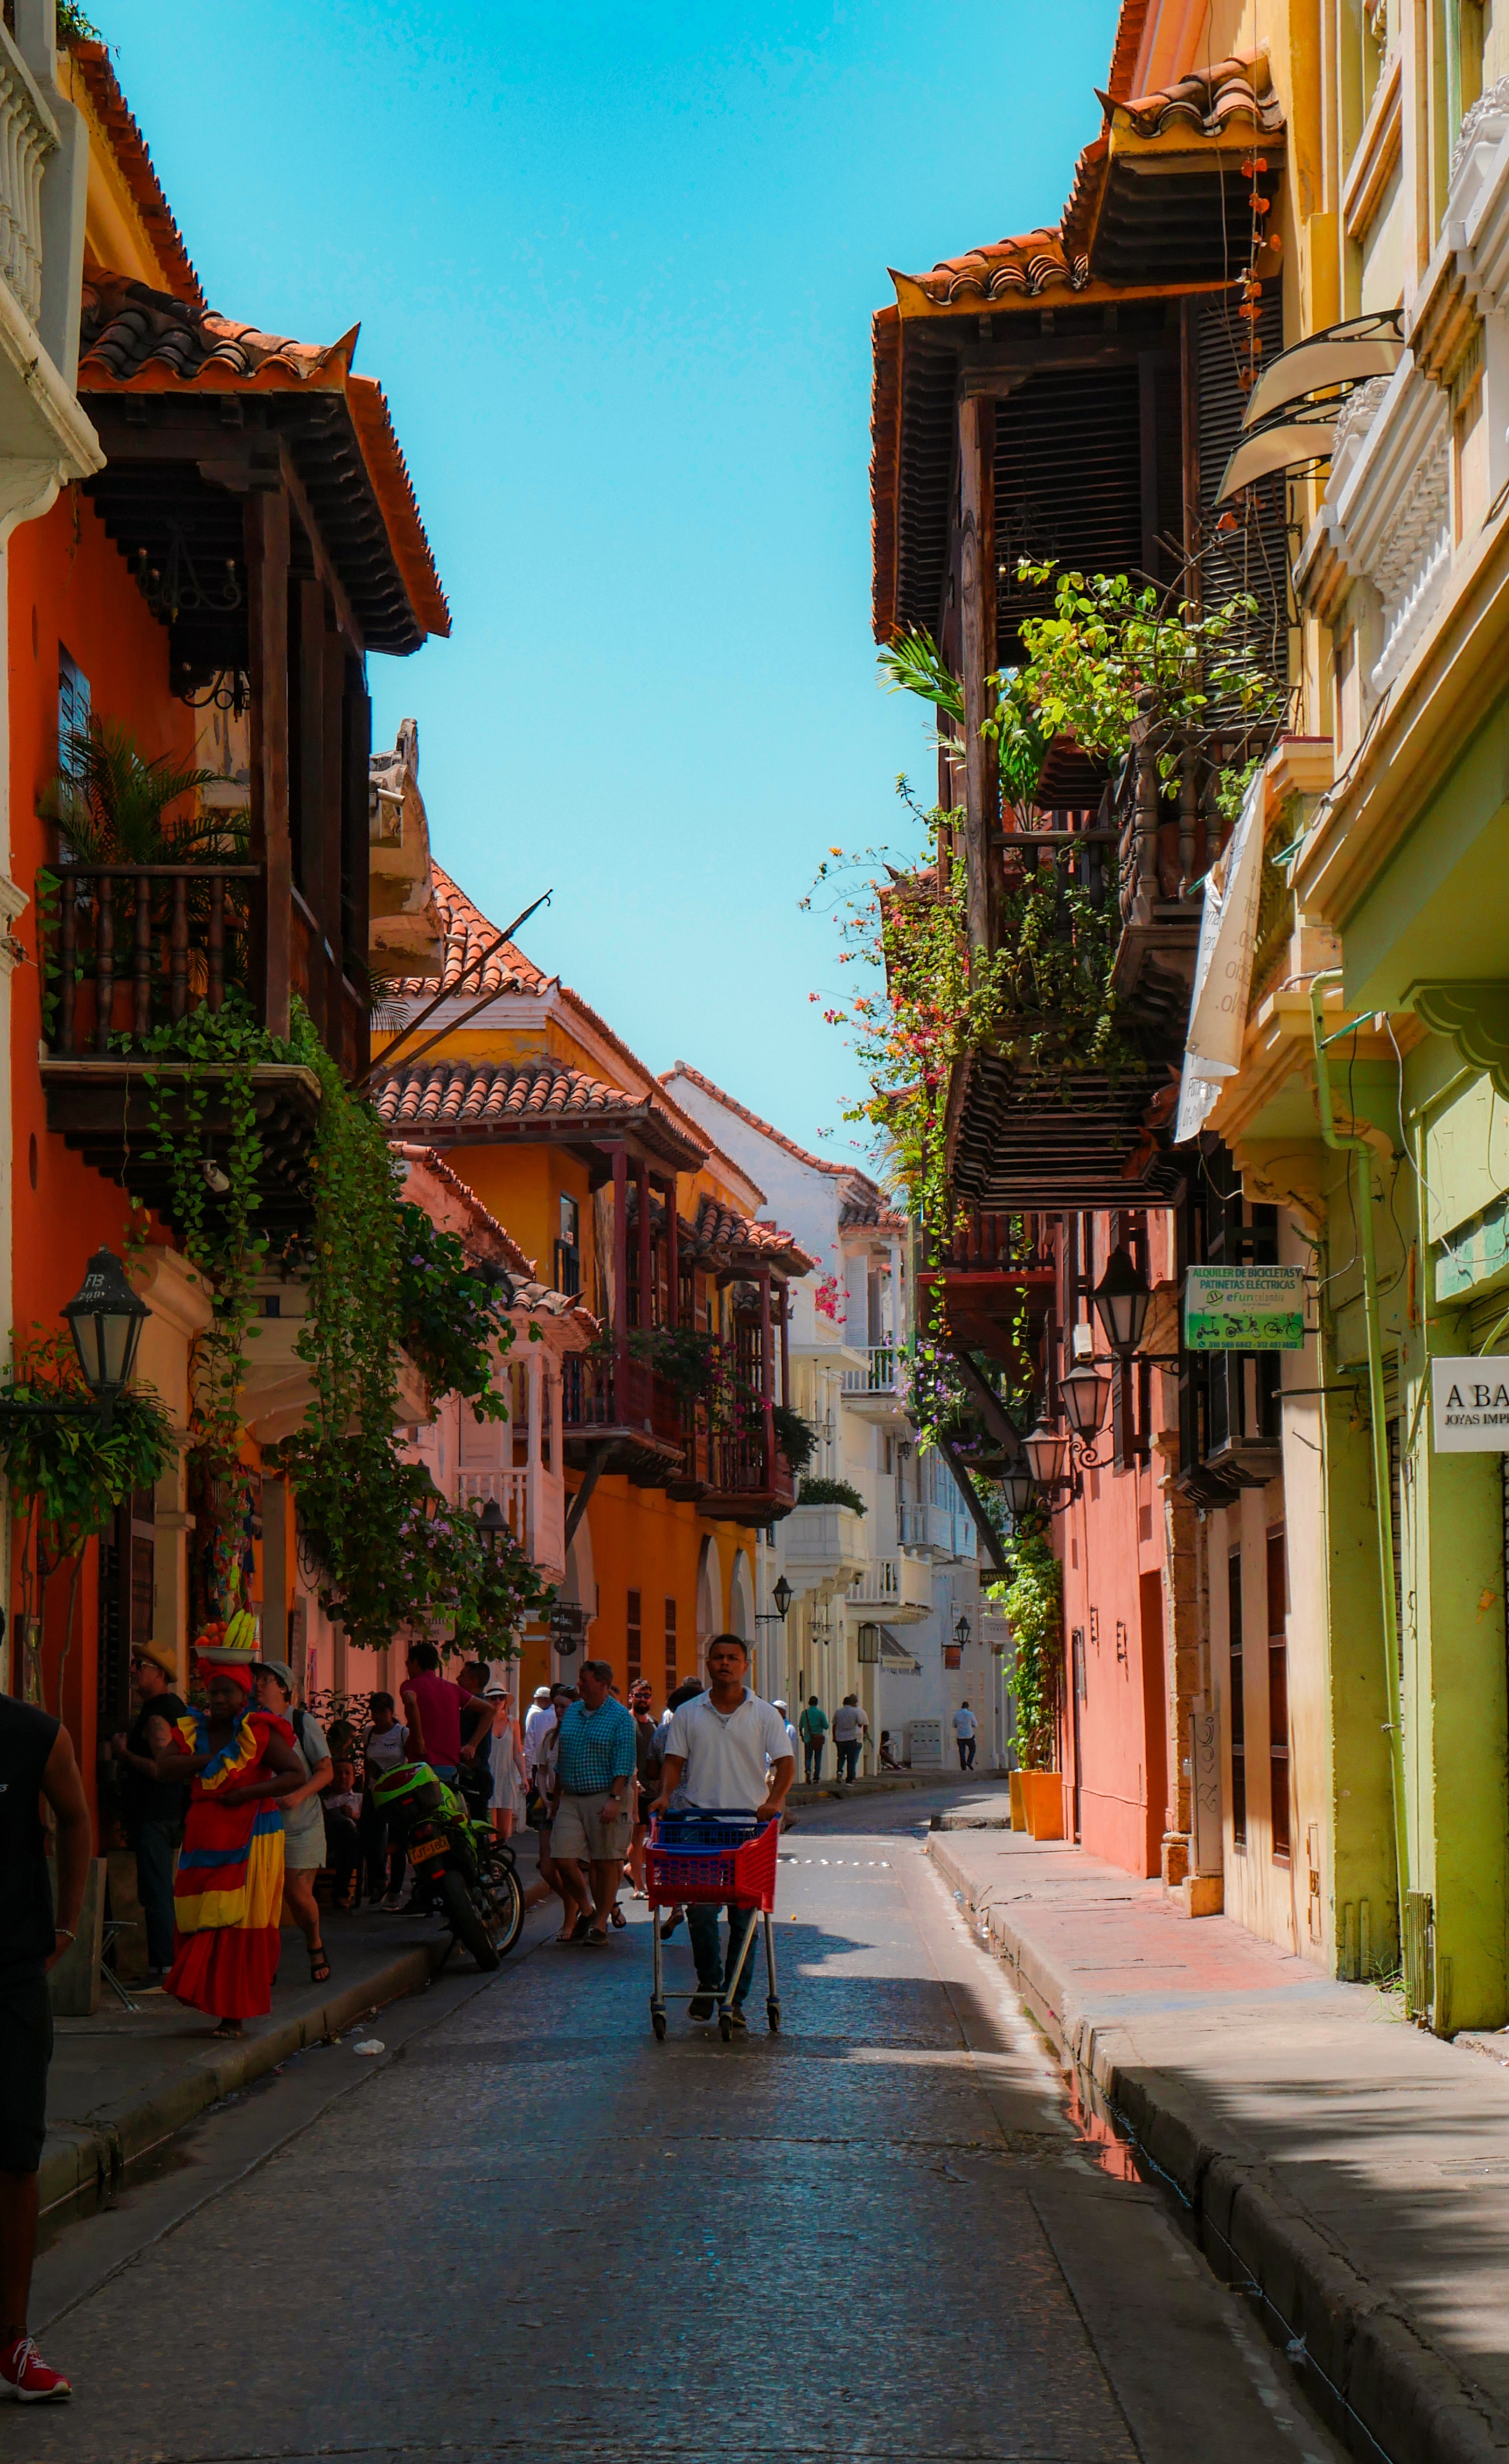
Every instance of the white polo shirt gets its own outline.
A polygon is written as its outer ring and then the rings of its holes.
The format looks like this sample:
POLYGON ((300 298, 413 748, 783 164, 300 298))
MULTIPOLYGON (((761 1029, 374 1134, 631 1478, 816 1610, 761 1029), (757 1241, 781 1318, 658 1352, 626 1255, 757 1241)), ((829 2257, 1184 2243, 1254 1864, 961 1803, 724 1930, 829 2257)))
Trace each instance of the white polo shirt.
POLYGON ((772 1705, 745 1690, 742 1703, 729 1713, 717 1710, 708 1692, 680 1706, 672 1718, 665 1741, 666 1754, 686 1758, 679 1794, 686 1805, 716 1812, 753 1812, 763 1803, 767 1793, 766 1765, 786 1758, 792 1751, 786 1725, 772 1705))

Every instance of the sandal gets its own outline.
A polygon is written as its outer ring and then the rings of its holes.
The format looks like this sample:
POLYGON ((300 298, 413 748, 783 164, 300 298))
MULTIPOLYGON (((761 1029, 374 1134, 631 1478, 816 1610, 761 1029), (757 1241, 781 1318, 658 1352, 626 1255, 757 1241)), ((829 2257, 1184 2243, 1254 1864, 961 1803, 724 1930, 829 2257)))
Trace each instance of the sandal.
POLYGON ((627 1923, 627 1919, 621 1907, 615 1903, 610 1913, 610 1922, 614 1929, 625 1929, 627 1923))
POLYGON ((565 1939, 574 1944, 579 1944, 588 1937, 590 1927, 590 1917, 584 1913, 577 1918, 574 1927, 565 1939))
POLYGON ((240 2019, 223 2018, 211 2033, 212 2037, 227 2040, 238 2040, 244 2035, 244 2024, 240 2019))
POLYGON ((331 1973, 331 1968, 322 1943, 310 1948, 310 1982, 315 1985, 320 1985, 329 1980, 331 1973))

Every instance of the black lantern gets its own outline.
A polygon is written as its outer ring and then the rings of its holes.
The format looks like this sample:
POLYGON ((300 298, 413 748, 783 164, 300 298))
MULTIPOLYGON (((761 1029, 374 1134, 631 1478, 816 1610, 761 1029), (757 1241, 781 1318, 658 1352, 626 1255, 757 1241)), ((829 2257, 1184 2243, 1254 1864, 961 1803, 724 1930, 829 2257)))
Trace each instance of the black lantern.
POLYGON ((1020 1521, 1032 1507, 1035 1490, 1034 1479, 1024 1459, 1020 1459, 1001 1476, 1000 1485, 1004 1504, 1014 1524, 1020 1521))
POLYGON ((127 1282, 121 1261, 106 1247, 100 1248, 89 1261, 81 1289, 61 1313, 68 1321, 84 1380, 106 1420, 131 1377, 144 1324, 152 1312, 127 1282))
POLYGON ((508 1527, 501 1508, 496 1498, 490 1497, 483 1503, 478 1518, 479 1530, 484 1544, 491 1555, 496 1555, 499 1542, 507 1530, 508 1527))
POLYGON ((971 1639, 971 1629, 967 1615, 962 1614, 957 1622, 954 1632, 954 1641, 961 1649, 968 1644, 971 1639))
POLYGON ((877 1664, 881 1657, 881 1630, 878 1624, 867 1621, 858 1625, 856 1639, 856 1659, 859 1664, 877 1664))
POLYGON ((772 1592, 772 1597, 778 1617, 784 1622, 793 1596, 791 1588, 783 1574, 777 1581, 772 1592))
POLYGON ((1069 1446, 1069 1433, 1056 1427, 1043 1415, 1022 1443, 1033 1480, 1041 1488, 1054 1488, 1064 1477, 1069 1446))
POLYGON ((422 1482, 418 1502, 427 1525, 433 1525, 445 1502, 443 1496, 427 1466, 421 1464, 422 1482))
POLYGON ((1094 1439, 1102 1426, 1110 1393, 1111 1380, 1087 1359, 1078 1361, 1060 1382, 1059 1394, 1064 1413, 1074 1436, 1087 1442, 1094 1439))
POLYGON ((1118 1246, 1112 1253, 1099 1283, 1094 1287, 1093 1298, 1110 1349, 1120 1360, 1129 1360, 1141 1343, 1151 1298, 1150 1287, 1123 1246, 1118 1246))

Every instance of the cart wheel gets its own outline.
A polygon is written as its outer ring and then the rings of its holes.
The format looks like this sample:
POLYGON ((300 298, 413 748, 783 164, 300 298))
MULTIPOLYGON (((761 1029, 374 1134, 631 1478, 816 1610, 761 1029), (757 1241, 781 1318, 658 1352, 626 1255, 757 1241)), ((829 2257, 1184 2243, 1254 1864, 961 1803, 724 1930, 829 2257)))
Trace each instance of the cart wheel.
POLYGON ((720 2033, 722 2040, 725 2044, 731 2040, 732 2033, 732 2025, 730 2017, 726 2012, 720 2012, 720 2033))
POLYGON ((781 2017, 779 2000, 772 1997, 766 2000, 768 2033, 775 2034, 780 2033, 781 2017))
POLYGON ((651 2014, 654 2033, 657 2041, 664 2041, 667 2034, 667 2014, 661 2010, 653 2010, 651 2014))

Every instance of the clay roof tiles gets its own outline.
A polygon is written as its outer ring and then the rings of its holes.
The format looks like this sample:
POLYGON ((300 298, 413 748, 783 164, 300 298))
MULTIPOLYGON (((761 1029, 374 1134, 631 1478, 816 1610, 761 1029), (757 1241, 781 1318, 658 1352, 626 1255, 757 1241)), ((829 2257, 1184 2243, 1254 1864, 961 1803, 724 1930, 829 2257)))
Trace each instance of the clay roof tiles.
POLYGON ((191 306, 206 306, 202 286, 155 170, 142 132, 129 110, 103 43, 78 40, 69 46, 69 55, 93 110, 109 142, 116 162, 146 231, 150 243, 174 296, 191 306))
POLYGON ((446 941, 440 985, 428 979, 403 979, 393 987, 397 994, 428 1001, 442 993, 458 991, 462 1001, 480 1000, 483 995, 537 994, 547 990, 555 979, 546 977, 514 943, 506 941, 479 967, 472 963, 481 950, 497 941, 499 931, 443 869, 432 862, 435 901, 446 941))
POLYGON ((443 1137, 458 1143, 528 1133, 533 1129, 580 1127, 585 1139, 632 1133, 678 1170, 693 1170, 700 1163, 703 1150, 656 1099, 635 1097, 553 1057, 517 1062, 428 1060, 396 1068, 377 1085, 373 1101, 386 1129, 396 1137, 443 1137))
POLYGON ((1066 248, 1060 229, 1045 227, 969 251, 962 256, 939 263, 928 273, 909 279, 935 305, 953 305, 971 297, 992 300, 1013 297, 1038 297, 1053 290, 1077 291, 1089 279, 1086 261, 1066 248))
POLYGON ((185 300, 121 273, 90 269, 82 285, 78 390, 81 396, 121 393, 165 395, 183 385, 210 392, 252 390, 283 395, 303 391, 339 397, 345 408, 391 555, 420 634, 448 635, 451 616, 382 386, 351 370, 359 327, 328 346, 305 344, 218 315, 196 298, 185 300))
POLYGON ((1233 125, 1244 122, 1264 135, 1276 135, 1283 125, 1282 106, 1271 85, 1266 58, 1257 54, 1227 57, 1174 80, 1166 89, 1122 101, 1108 92, 1098 97, 1108 116, 1144 139, 1163 136, 1183 128, 1206 139, 1218 138, 1233 125))
POLYGON ((749 1219, 707 1195, 700 1201, 692 1234, 693 1249, 699 1254, 724 1254, 734 1263, 741 1263, 739 1252, 771 1267, 783 1267, 795 1275, 812 1271, 815 1262, 801 1249, 792 1236, 780 1228, 749 1219))

